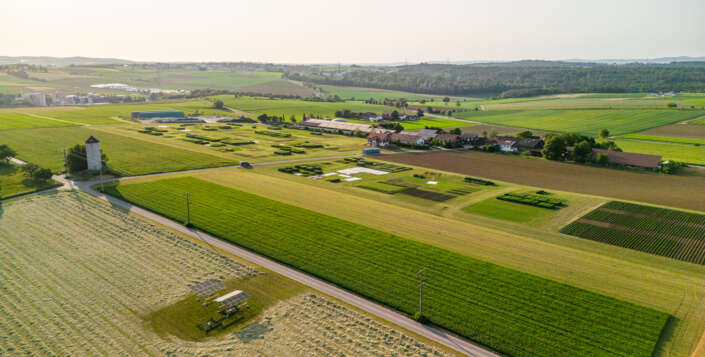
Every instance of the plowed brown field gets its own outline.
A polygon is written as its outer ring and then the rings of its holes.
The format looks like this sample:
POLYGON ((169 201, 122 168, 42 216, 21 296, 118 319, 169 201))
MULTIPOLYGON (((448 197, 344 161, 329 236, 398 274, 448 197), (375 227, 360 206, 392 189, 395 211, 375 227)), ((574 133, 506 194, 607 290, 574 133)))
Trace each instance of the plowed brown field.
POLYGON ((378 159, 393 162, 424 167, 530 186, 655 204, 701 211, 705 211, 705 196, 701 194, 705 188, 705 177, 694 169, 688 169, 682 174, 672 176, 646 172, 611 169, 550 161, 542 159, 531 159, 474 151, 438 151, 434 152, 385 155, 378 159))

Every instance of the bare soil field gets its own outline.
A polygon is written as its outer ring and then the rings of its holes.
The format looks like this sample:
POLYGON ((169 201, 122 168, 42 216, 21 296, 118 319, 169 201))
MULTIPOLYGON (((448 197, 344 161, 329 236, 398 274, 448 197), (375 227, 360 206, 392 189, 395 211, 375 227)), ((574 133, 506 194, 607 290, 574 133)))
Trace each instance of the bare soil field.
POLYGON ((445 355, 444 351, 404 332, 310 291, 277 302, 240 330, 217 337, 209 337, 200 342, 182 340, 157 329, 145 321, 144 316, 188 295, 188 285, 209 278, 222 279, 227 277, 238 279, 268 274, 255 267, 221 254, 207 246, 167 230, 78 192, 62 192, 31 197, 0 205, 0 283, 0 355, 118 355, 125 356, 158 355, 240 355, 299 356, 322 355, 419 355, 436 356, 445 355))
POLYGON ((674 124, 661 127, 650 129, 636 134, 643 135, 658 136, 691 139, 698 139, 705 140, 705 125, 674 124))
POLYGON ((701 211, 705 211, 705 197, 700 194, 705 186, 705 179, 693 169, 685 169, 684 173, 673 176, 644 172, 602 168, 537 159, 522 158, 474 151, 440 151, 438 152, 385 155, 383 159, 387 161, 459 173, 467 175, 550 189, 614 198, 701 211))

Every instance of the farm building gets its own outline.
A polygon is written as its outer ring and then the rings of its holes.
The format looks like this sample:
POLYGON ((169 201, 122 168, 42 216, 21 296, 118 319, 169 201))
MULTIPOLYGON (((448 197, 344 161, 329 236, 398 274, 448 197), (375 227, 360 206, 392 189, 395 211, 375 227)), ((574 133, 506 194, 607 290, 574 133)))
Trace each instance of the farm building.
POLYGON ((524 139, 521 138, 503 136, 505 137, 498 137, 492 140, 496 144, 498 145, 500 150, 505 152, 509 152, 518 151, 517 145, 524 139))
POLYGON ((423 129, 419 130, 418 135, 426 141, 431 141, 429 140, 435 139, 438 134, 439 131, 434 129, 423 129))
POLYGON ((435 139, 445 141, 449 140, 454 143, 459 143, 460 141, 460 135, 452 134, 438 134, 440 135, 436 135, 435 139))
POLYGON ((161 118, 179 118, 185 116, 183 111, 171 110, 159 110, 155 111, 136 111, 131 113, 132 118, 144 119, 161 118))
POLYGON ((530 152, 532 156, 536 156, 539 157, 543 156, 541 152, 544 146, 544 142, 542 139, 532 138, 524 138, 516 144, 516 147, 519 152, 530 152))
MULTIPOLYGON (((662 156, 615 151, 606 150, 593 148, 591 160, 595 162, 597 154, 606 154, 608 157, 608 164, 623 167, 627 167, 644 169, 657 170, 659 166, 662 156)), ((567 152, 572 152, 573 147, 567 147, 567 152)))
POLYGON ((399 143, 408 144, 423 145, 425 144, 425 140, 421 137, 417 135, 396 134, 392 134, 391 139, 392 143, 401 142, 399 143))
POLYGON ((382 121, 383 117, 380 115, 372 112, 368 112, 363 114, 363 119, 364 121, 377 122, 382 121))
POLYGON ((391 134, 385 133, 372 133, 367 136, 368 141, 368 145, 378 147, 383 147, 390 143, 391 139, 391 134))
POLYGON ((485 139, 481 137, 478 136, 478 134, 470 133, 464 133, 460 135, 460 141, 466 144, 476 145, 480 145, 484 143, 485 139))
POLYGON ((303 122, 297 123, 299 127, 315 127, 322 130, 331 132, 341 130, 345 133, 348 134, 354 133, 357 130, 368 133, 373 131, 371 130, 373 129, 372 125, 366 124, 360 124, 344 122, 331 121, 319 119, 308 119, 303 122), (310 124, 303 124, 308 123, 310 124))

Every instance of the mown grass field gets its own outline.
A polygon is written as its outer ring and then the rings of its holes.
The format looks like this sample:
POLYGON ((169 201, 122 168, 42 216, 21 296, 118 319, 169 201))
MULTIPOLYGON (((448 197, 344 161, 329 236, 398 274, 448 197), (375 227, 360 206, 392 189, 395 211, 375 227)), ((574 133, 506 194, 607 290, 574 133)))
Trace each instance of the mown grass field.
POLYGON ((11 163, 9 164, 2 162, 0 165, 0 199, 3 199, 19 195, 43 190, 62 185, 58 181, 51 180, 44 182, 30 179, 20 170, 20 166, 11 163))
MULTIPOLYGON (((427 94, 420 94, 373 88, 356 87, 321 85, 315 85, 318 87, 323 88, 323 96, 336 95, 343 99, 367 100, 371 98, 376 100, 391 99, 405 99, 409 102, 416 102, 422 99, 429 101, 433 98, 436 102, 440 101, 441 103, 444 96, 427 94)), ((452 101, 477 100, 477 98, 461 97, 450 97, 452 101)))
POLYGON ((595 136, 599 135, 599 130, 605 128, 609 130, 611 135, 620 135, 632 133, 655 127, 671 124, 703 115, 705 112, 698 110, 667 110, 542 110, 520 111, 471 111, 454 114, 456 117, 485 123, 541 130, 567 132, 577 132, 588 135, 595 136))
POLYGON ((661 142, 654 142, 627 140, 614 140, 617 145, 626 152, 630 152, 655 155, 661 155, 663 160, 673 160, 686 163, 693 164, 705 165, 705 146, 699 146, 676 144, 661 142))
POLYGON ((705 264, 705 215, 620 202, 612 201, 578 219, 562 229, 562 233, 596 241, 698 264, 705 264))
POLYGON ((295 356, 330 354, 363 356, 414 355, 445 356, 454 354, 427 341, 317 293, 289 279, 237 259, 231 255, 207 246, 201 242, 167 230, 79 192, 62 192, 13 201, 0 205, 0 248, 3 253, 0 275, 2 294, 0 301, 0 355, 119 355, 130 356, 153 355, 250 355, 295 356), (230 291, 239 288, 251 293, 250 308, 245 314, 229 319, 233 323, 226 329, 212 331, 209 339, 194 327, 210 317, 187 287, 193 283, 211 278, 226 281, 230 291))
POLYGON ((327 117, 334 117, 335 110, 343 110, 347 109, 356 112, 375 112, 380 114, 385 110, 391 109, 389 106, 369 105, 359 102, 342 103, 322 102, 318 102, 295 100, 281 100, 259 99, 248 97, 234 98, 231 95, 214 97, 223 100, 225 106, 232 108, 259 115, 265 113, 268 115, 280 116, 284 115, 287 120, 291 115, 295 115, 298 121, 302 120, 302 116, 306 113, 307 117, 310 113, 327 117))
POLYGON ((631 134, 623 135, 618 137, 620 138, 651 141, 665 142, 687 144, 696 144, 705 145, 705 139, 693 139, 672 137, 656 136, 651 135, 631 134))
POLYGON ((463 212, 512 222, 525 223, 535 221, 544 221, 551 217, 557 211, 499 200, 493 197, 462 208, 463 212))
POLYGON ((534 354, 560 356, 572 356, 601 354, 651 356, 668 315, 663 313, 495 265, 328 216, 192 178, 180 178, 146 183, 108 187, 110 193, 177 220, 185 220, 182 192, 193 192, 192 221, 196 226, 243 246, 281 261, 411 314, 416 310, 417 295, 415 271, 429 265, 425 311, 431 321, 502 352, 512 355, 534 354))
POLYGON ((150 173, 174 171, 237 164, 238 160, 219 157, 178 148, 171 147, 96 130, 88 127, 58 127, 4 131, 0 131, 0 142, 7 144, 17 152, 17 158, 56 171, 63 171, 63 154, 62 149, 71 147, 77 144, 82 144, 92 135, 99 139, 102 152, 106 153, 108 158, 107 167, 122 175, 138 175, 150 173))
POLYGON ((77 125, 70 123, 61 121, 46 119, 26 114, 14 113, 4 113, 0 112, 0 130, 17 129, 33 128, 77 125))

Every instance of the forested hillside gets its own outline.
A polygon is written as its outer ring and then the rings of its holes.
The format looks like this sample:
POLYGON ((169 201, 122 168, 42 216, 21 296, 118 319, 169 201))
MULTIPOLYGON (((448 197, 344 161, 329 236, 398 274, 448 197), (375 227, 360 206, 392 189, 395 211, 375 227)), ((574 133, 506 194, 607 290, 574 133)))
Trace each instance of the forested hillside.
POLYGON ((671 91, 684 92, 705 92, 705 68, 701 62, 679 63, 663 65, 648 65, 638 64, 619 66, 591 64, 568 64, 561 62, 546 62, 523 61, 507 64, 458 65, 426 64, 403 66, 397 70, 379 71, 367 71, 361 70, 335 74, 313 74, 285 73, 286 78, 320 84, 378 88, 428 94, 452 95, 498 94, 503 98, 518 97, 559 93, 626 93, 667 92, 671 91))

